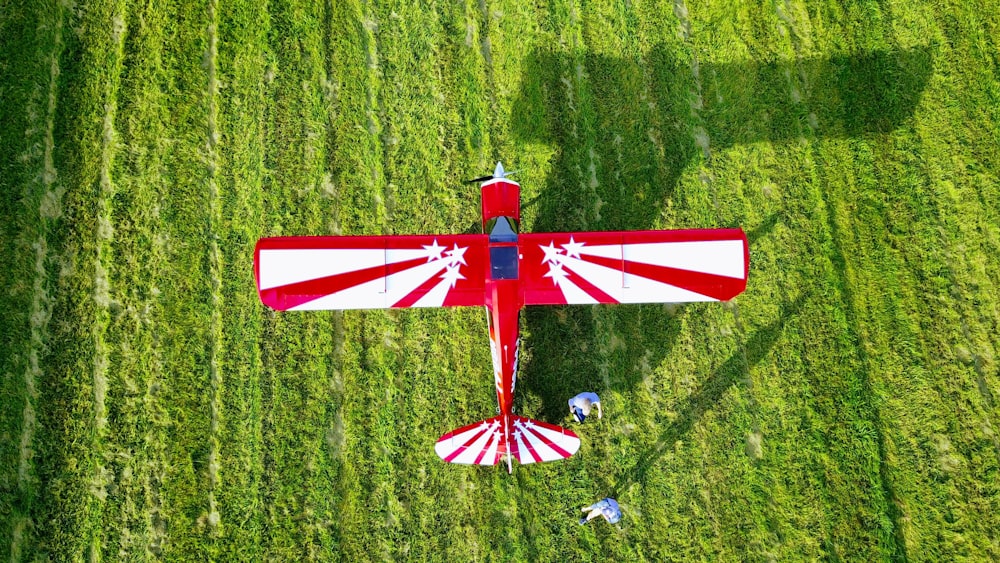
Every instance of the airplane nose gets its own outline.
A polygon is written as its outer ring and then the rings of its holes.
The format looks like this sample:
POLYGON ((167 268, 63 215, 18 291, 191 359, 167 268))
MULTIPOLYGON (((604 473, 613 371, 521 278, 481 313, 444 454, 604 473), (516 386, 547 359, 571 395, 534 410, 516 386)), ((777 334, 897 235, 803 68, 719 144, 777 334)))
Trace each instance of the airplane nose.
POLYGON ((501 162, 498 161, 493 175, 495 179, 496 178, 504 178, 505 176, 505 172, 501 162))

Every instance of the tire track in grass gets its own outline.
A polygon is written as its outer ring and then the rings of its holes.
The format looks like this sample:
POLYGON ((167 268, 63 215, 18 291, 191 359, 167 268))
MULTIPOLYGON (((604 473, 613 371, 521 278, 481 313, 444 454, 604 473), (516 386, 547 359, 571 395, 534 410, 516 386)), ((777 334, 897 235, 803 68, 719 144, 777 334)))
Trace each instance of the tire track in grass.
MULTIPOLYGON (((162 490, 166 477, 168 454, 166 444, 168 440, 167 431, 171 419, 163 397, 167 371, 163 361, 161 340, 158 333, 154 332, 149 353, 149 375, 142 401, 148 417, 148 427, 143 437, 146 457, 142 473, 144 504, 146 508, 146 523, 148 531, 147 552, 155 556, 160 556, 167 546, 169 538, 167 530, 167 517, 162 490)), ((162 232, 157 231, 152 234, 149 275, 152 280, 160 279, 160 269, 157 265, 165 263, 166 240, 162 232)), ((154 285, 150 287, 151 299, 147 303, 149 316, 145 319, 151 330, 164 321, 159 296, 161 291, 154 285)), ((158 213, 153 216, 154 220, 158 219, 158 213)))
MULTIPOLYGON (((902 536, 900 502, 893 486, 887 459, 887 439, 880 409, 873 398, 875 393, 871 378, 875 365, 864 345, 855 347, 855 353, 860 363, 860 377, 864 400, 858 406, 860 410, 870 416, 874 431, 877 449, 879 486, 885 510, 891 522, 892 556, 907 559, 905 538, 902 536)), ((862 322, 857 305, 858 301, 848 269, 847 255, 842 242, 846 236, 837 223, 837 212, 831 187, 820 174, 820 194, 824 204, 825 220, 832 245, 831 261, 839 290, 839 300, 843 303, 844 320, 850 328, 851 338, 857 341, 863 340, 861 328, 862 322)), ((825 168, 822 157, 815 160, 817 166, 821 171, 825 168)))
MULTIPOLYGON (((108 337, 117 344, 113 355, 117 385, 110 387, 113 425, 109 428, 118 450, 114 460, 116 480, 102 528, 108 531, 120 527, 115 555, 122 560, 141 554, 160 556, 167 540, 161 485, 164 478, 168 419, 162 395, 164 372, 159 327, 163 317, 157 284, 166 263, 160 212, 166 130, 169 112, 163 93, 163 37, 168 16, 161 5, 146 4, 130 18, 123 62, 124 68, 116 122, 122 157, 116 160, 113 172, 119 185, 111 210, 116 232, 114 263, 128 266, 111 271, 110 286, 119 288, 108 337)), ((115 549, 109 533, 108 553, 115 549)))
MULTIPOLYGON (((37 236, 30 246, 34 253, 34 274, 31 285, 31 302, 28 314, 29 331, 26 361, 22 378, 24 402, 21 419, 16 477, 17 494, 27 501, 22 504, 29 507, 39 481, 35 466, 35 443, 38 424, 36 406, 39 396, 37 383, 44 374, 40 362, 48 344, 48 327, 52 314, 52 299, 49 294, 50 284, 46 269, 52 258, 46 233, 61 217, 62 196, 65 190, 60 181, 54 158, 55 139, 54 134, 58 95, 59 60, 62 53, 65 7, 60 1, 55 6, 55 20, 52 24, 52 46, 47 55, 39 54, 42 60, 48 59, 48 72, 44 98, 44 117, 41 124, 33 100, 28 109, 28 127, 26 138, 29 149, 21 158, 27 162, 36 161, 42 168, 30 181, 26 191, 27 201, 38 201, 37 218, 38 223, 37 236), (35 138, 41 132, 40 143, 35 138), (41 154, 36 154, 40 144, 41 154)), ((12 561, 21 559, 24 537, 31 534, 33 523, 31 515, 14 513, 12 522, 10 552, 12 561)), ((44 36, 44 28, 38 31, 44 36)))
POLYGON ((211 308, 209 323, 211 338, 209 354, 210 389, 210 426, 208 464, 208 509, 206 521, 213 533, 219 533, 221 519, 216 500, 216 491, 219 481, 220 461, 219 429, 221 416, 223 376, 221 359, 223 338, 222 321, 223 298, 222 293, 222 261, 218 232, 221 222, 221 207, 219 191, 219 164, 218 147, 221 135, 218 122, 219 116, 218 100, 219 92, 219 82, 217 76, 218 38, 218 0, 211 0, 208 5, 207 48, 204 56, 207 73, 207 138, 205 146, 205 155, 207 168, 208 202, 208 235, 209 241, 208 264, 210 284, 211 308))
MULTIPOLYGON (((854 347, 854 354, 859 360, 859 376, 864 398, 858 406, 861 416, 868 415, 874 428, 874 439, 877 450, 880 510, 884 511, 891 523, 889 556, 907 559, 906 543, 901 522, 900 501, 895 491, 887 458, 887 438, 880 408, 873 398, 876 391, 870 378, 875 366, 864 345, 854 347)), ((822 173, 818 176, 819 190, 817 195, 822 202, 825 213, 824 222, 832 245, 830 260, 836 280, 837 293, 852 340, 863 341, 862 318, 858 309, 858 300, 848 268, 848 256, 844 249, 844 236, 837 220, 837 212, 830 184, 826 179, 827 175, 822 173)), ((805 36, 797 27, 793 6, 786 0, 780 5, 775 4, 775 15, 790 31, 792 45, 798 58, 808 48, 805 36)), ((801 104, 803 97, 807 100, 814 100, 805 70, 797 61, 798 78, 803 84, 805 91, 802 97, 792 76, 786 76, 791 94, 790 103, 801 104)), ((810 137, 814 140, 822 136, 815 111, 809 112, 806 126, 810 137)), ((825 159, 822 154, 817 154, 812 158, 815 165, 821 172, 826 171, 825 159)))
MULTIPOLYGON (((102 514, 106 506, 109 486, 113 483, 114 475, 106 465, 112 455, 108 450, 108 410, 106 402, 109 382, 110 346, 106 339, 111 321, 112 290, 109 281, 112 248, 115 232, 112 222, 112 202, 118 188, 112 174, 117 152, 118 137, 114 124, 117 113, 119 83, 122 72, 123 53, 126 25, 125 6, 111 6, 105 24, 110 26, 111 49, 108 80, 103 86, 103 115, 101 119, 100 153, 99 160, 93 259, 93 285, 92 300, 95 308, 94 319, 90 332, 94 353, 91 372, 93 395, 92 443, 91 456, 94 461, 89 489, 96 502, 95 512, 102 514)), ((101 560, 104 530, 93 527, 89 532, 89 557, 93 560, 101 560)), ((100 517, 90 521, 95 524, 100 517)))
MULTIPOLYGON (((803 103, 803 99, 809 99, 808 85, 805 71, 798 61, 806 56, 811 47, 811 40, 807 30, 803 30, 795 9, 789 0, 784 0, 780 4, 776 2, 773 8, 777 23, 777 32, 783 37, 787 37, 795 56, 791 65, 799 71, 794 75, 788 72, 784 75, 789 94, 788 103, 793 112, 809 112, 809 108, 803 103), (806 90, 804 95, 800 86, 806 90)), ((818 138, 818 116, 814 113, 808 113, 806 117, 806 129, 799 128, 797 132, 800 139, 804 140, 808 138, 814 140, 818 138)), ((820 492, 822 509, 828 519, 833 506, 837 501, 834 491, 827 487, 823 487, 820 492)), ((832 550, 835 555, 839 552, 833 544, 834 524, 830 523, 823 527, 824 541, 823 549, 832 550)), ((814 167, 818 166, 813 148, 809 153, 807 162, 814 167)), ((808 358, 802 358, 805 363, 808 370, 808 358)), ((781 292, 784 297, 785 292, 783 288, 781 292)), ((782 207, 788 206, 784 201, 782 207)))
MULTIPOLYGON (((727 386, 737 387, 736 394, 746 403, 733 414, 736 420, 745 416, 750 429, 743 437, 743 454, 760 470, 763 456, 762 441, 768 418, 760 402, 767 392, 758 390, 753 370, 774 345, 788 319, 800 310, 806 295, 799 295, 795 300, 782 289, 779 321, 753 333, 744 321, 739 299, 722 304, 733 324, 719 328, 723 335, 731 330, 735 337, 735 351, 718 374, 732 370, 727 386), (760 338, 767 334, 766 344, 760 338)), ((692 98, 689 109, 692 120, 691 137, 703 161, 698 178, 708 197, 713 226, 725 221, 733 221, 734 213, 725 211, 728 201, 742 196, 727 193, 728 188, 717 184, 715 168, 721 165, 724 175, 729 165, 717 163, 709 130, 717 116, 718 108, 728 104, 740 105, 739 90, 728 89, 723 82, 727 77, 716 76, 716 69, 712 68, 709 75, 704 76, 696 44, 707 40, 699 41, 684 0, 674 0, 674 14, 679 22, 679 34, 684 44, 691 48, 692 98), (736 100, 724 99, 723 94, 732 95, 736 100)), ((735 510, 737 518, 753 517, 755 528, 749 547, 772 559, 770 548, 758 542, 761 526, 768 526, 778 510, 773 499, 764 499, 753 491, 767 487, 766 471, 754 470, 749 472, 735 471, 727 479, 748 481, 750 491, 732 490, 730 498, 743 499, 742 494, 748 494, 746 505, 735 510)), ((738 47, 715 45, 713 51, 738 52, 747 47, 742 44, 738 47)), ((732 518, 733 510, 720 507, 720 519, 732 518)), ((755 243, 754 233, 749 233, 751 246, 755 243)), ((736 217, 745 220, 747 215, 737 212, 736 217)), ((714 39, 708 37, 707 41, 710 45, 714 39)), ((755 267, 751 258, 751 271, 755 267)))

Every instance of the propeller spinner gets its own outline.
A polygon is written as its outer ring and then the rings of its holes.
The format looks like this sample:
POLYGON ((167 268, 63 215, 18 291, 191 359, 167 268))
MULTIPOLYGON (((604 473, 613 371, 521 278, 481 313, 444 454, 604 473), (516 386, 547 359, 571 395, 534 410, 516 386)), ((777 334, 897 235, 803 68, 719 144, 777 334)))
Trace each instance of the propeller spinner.
POLYGON ((512 171, 508 172, 504 170, 501 162, 498 162, 495 169, 494 173, 491 175, 484 176, 464 181, 465 184, 470 184, 488 181, 497 178, 506 178, 516 173, 516 171, 512 171))

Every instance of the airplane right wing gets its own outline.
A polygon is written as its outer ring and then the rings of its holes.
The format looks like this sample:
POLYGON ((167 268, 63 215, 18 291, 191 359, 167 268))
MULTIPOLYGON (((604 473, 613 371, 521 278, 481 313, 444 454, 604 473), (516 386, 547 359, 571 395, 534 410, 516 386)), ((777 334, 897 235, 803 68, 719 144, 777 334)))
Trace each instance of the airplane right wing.
POLYGON ((729 300, 745 290, 749 268, 749 251, 746 237, 742 229, 701 229, 695 230, 550 233, 532 233, 518 235, 519 259, 525 305, 620 303, 655 303, 729 300))

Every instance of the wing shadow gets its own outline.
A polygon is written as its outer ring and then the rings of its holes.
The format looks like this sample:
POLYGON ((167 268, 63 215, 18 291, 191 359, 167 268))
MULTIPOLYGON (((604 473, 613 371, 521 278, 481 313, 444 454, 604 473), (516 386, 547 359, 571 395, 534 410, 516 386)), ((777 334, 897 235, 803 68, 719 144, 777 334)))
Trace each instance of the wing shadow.
MULTIPOLYGON (((537 49, 527 56, 512 118, 512 130, 520 141, 548 143, 554 148, 552 171, 535 199, 534 232, 643 229, 657 226, 664 203, 671 198, 684 171, 695 160, 740 144, 884 136, 904 126, 914 113, 933 69, 932 47, 898 49, 823 58, 697 64, 660 45, 638 58, 537 49)), ((633 305, 607 307, 598 315, 588 307, 526 308, 524 348, 530 360, 523 363, 518 399, 530 411, 540 410, 546 420, 559 421, 567 415, 565 400, 583 390, 631 390, 641 381, 644 365, 657 366, 676 342, 685 306, 633 305)), ((682 435, 732 383, 725 371, 738 365, 732 358, 709 380, 676 422, 665 431, 663 440, 682 435)), ((756 333, 746 347, 753 364, 763 356, 753 354, 773 342, 780 325, 756 333)), ((780 217, 774 213, 748 231, 751 243, 769 234, 780 217)), ((674 215, 683 214, 685 203, 673 200, 674 215)), ((648 461, 632 472, 642 478, 648 461)), ((666 226, 684 228, 698 226, 692 223, 666 226)))
POLYGON ((622 58, 590 53, 568 53, 538 48, 527 56, 512 116, 512 132, 522 141, 547 143, 555 148, 554 161, 533 227, 537 231, 648 229, 658 217, 662 203, 673 193, 681 175, 694 158, 732 146, 759 142, 788 142, 804 138, 822 139, 853 138, 888 134, 904 125, 916 109, 933 69, 932 47, 878 51, 851 55, 764 62, 756 61, 693 64, 662 44, 640 58, 622 58))

